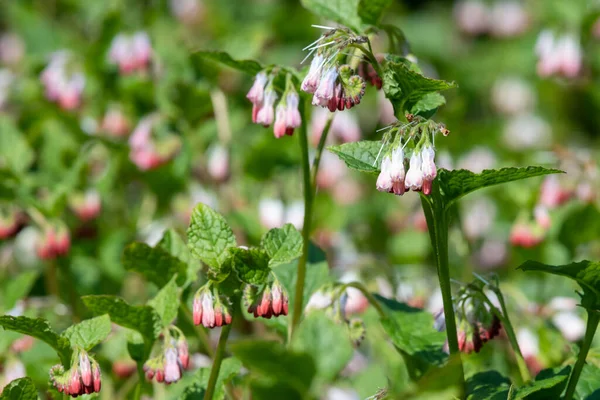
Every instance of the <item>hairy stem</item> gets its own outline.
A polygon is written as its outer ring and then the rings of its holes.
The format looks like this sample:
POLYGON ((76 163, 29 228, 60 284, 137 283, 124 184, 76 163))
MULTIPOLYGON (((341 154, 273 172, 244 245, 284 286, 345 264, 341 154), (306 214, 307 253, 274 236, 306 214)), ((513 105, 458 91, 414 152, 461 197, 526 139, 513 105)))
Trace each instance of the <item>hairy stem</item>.
POLYGON ((186 303, 180 303, 180 310, 189 324, 194 328, 195 333, 205 350, 207 355, 213 359, 214 352, 210 344, 210 341, 207 333, 202 327, 194 325, 192 313, 186 303))
POLYGON ((427 223, 431 241, 435 253, 439 283, 442 295, 447 337, 450 354, 458 359, 457 367, 461 378, 461 389, 460 398, 465 398, 465 387, 464 370, 458 343, 458 339, 454 309, 452 297, 448 255, 448 226, 447 213, 443 205, 439 190, 436 186, 431 196, 421 195, 423 209, 426 216, 427 223))
POLYGON ((218 377, 222 361, 224 356, 226 344, 229 334, 231 330, 232 324, 227 325, 223 326, 221 332, 216 352, 211 370, 207 388, 205 393, 204 400, 212 400, 215 390, 216 384, 218 377))
POLYGON ((583 368, 591 345, 598 326, 600 321, 600 313, 596 311, 588 311, 588 316, 585 337, 579 352, 577 360, 570 376, 564 399, 567 400, 572 400, 574 395, 579 378, 583 368))

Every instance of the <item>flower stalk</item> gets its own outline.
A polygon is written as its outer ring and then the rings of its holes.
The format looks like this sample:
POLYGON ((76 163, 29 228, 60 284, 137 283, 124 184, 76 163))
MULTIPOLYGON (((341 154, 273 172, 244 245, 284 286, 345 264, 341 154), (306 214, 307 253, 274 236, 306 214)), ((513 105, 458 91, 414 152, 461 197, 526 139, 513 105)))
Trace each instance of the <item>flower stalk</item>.
POLYGON ((571 373, 564 398, 566 400, 572 400, 583 368, 595 334, 600 322, 600 312, 593 310, 587 309, 587 314, 588 316, 586 330, 583 343, 580 349, 577 360, 571 373))
POLYGON ((211 371, 207 387, 204 398, 204 400, 210 400, 213 398, 218 377, 222 361, 224 356, 226 344, 232 326, 233 325, 229 324, 222 327, 220 336, 211 371))

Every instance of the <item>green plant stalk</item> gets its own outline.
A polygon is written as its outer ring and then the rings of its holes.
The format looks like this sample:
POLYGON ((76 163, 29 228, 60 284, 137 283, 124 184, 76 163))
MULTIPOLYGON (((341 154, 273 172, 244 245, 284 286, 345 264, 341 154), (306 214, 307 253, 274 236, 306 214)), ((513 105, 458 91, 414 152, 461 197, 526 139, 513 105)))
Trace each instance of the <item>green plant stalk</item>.
POLYGON ((600 312, 588 310, 588 316, 585 337, 579 352, 577 360, 570 376, 564 399, 567 400, 572 400, 574 395, 579 378, 583 368, 596 331, 600 322, 600 312))
POLYGON ((303 296, 306 274, 306 267, 309 249, 309 245, 311 226, 313 199, 314 192, 311 181, 311 175, 309 159, 307 131, 307 119, 304 105, 301 101, 300 110, 303 122, 299 129, 299 137, 301 150, 304 193, 304 219, 302 232, 303 242, 303 249, 302 254, 298 262, 296 287, 295 288, 295 299, 292 314, 291 322, 288 326, 288 342, 291 342, 292 335, 301 318, 303 307, 303 296))
POLYGON ((312 184, 313 193, 316 193, 317 185, 317 179, 320 162, 324 148, 330 129, 335 113, 328 113, 325 125, 322 132, 317 148, 312 168, 312 177, 311 186, 312 184))
POLYGON ((207 333, 202 327, 194 325, 193 321, 193 317, 192 313, 187 305, 188 304, 180 303, 180 311, 185 317, 187 321, 194 329, 196 335, 202 344, 207 354, 210 358, 214 358, 214 352, 210 344, 210 341, 207 333))
POLYGON ((431 241, 434 250, 440 287, 442 295, 446 329, 449 350, 451 356, 455 356, 459 361, 457 366, 460 370, 461 384, 461 389, 460 398, 465 398, 465 387, 464 370, 461 356, 459 348, 456 322, 452 297, 448 255, 448 226, 447 213, 443 205, 441 196, 439 192, 439 188, 434 183, 434 187, 430 196, 421 195, 422 205, 426 218, 431 241))
POLYGON ((215 356, 213 362, 207 387, 204 398, 204 400, 212 400, 213 396, 214 396, 215 388, 224 354, 227 340, 232 327, 232 323, 227 325, 223 326, 220 336, 215 356))
POLYGON ((500 303, 502 315, 501 319, 510 343, 513 349, 521 377, 524 383, 531 380, 531 376, 528 369, 519 346, 515 332, 509 317, 508 311, 505 302, 504 298, 501 292, 498 290, 495 292, 497 296, 500 303))
POLYGON ((138 381, 135 388, 134 394, 133 396, 134 400, 140 400, 141 398, 142 391, 142 387, 145 377, 145 373, 144 373, 142 365, 139 363, 137 363, 138 381))
POLYGON ((360 290, 362 294, 366 297, 369 302, 376 310, 381 318, 387 317, 383 309, 379 303, 375 298, 366 288, 362 283, 358 282, 351 282, 344 285, 344 289, 350 287, 360 290))

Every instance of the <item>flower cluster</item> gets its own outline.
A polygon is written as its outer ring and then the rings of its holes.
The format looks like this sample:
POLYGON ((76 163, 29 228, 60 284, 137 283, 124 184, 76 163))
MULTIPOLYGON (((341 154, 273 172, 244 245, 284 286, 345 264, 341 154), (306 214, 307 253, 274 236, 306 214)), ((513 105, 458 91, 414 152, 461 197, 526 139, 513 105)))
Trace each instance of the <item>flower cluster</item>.
POLYGON ((129 133, 130 129, 129 121, 121 109, 115 106, 111 106, 106 112, 104 116, 100 125, 101 131, 113 137, 121 137, 125 136, 129 133))
POLYGON ((524 7, 521 3, 513 0, 503 0, 497 1, 490 5, 483 1, 479 0, 463 0, 456 3, 454 9, 454 18, 460 30, 466 34, 476 36, 476 35, 489 34, 495 37, 512 37, 517 36, 527 30, 530 25, 530 17, 524 7))
POLYGON ((170 326, 162 333, 162 341, 159 345, 158 355, 147 360, 144 364, 143 368, 147 380, 151 380, 155 378, 157 382, 169 384, 176 382, 182 377, 183 371, 189 367, 189 351, 187 342, 182 332, 176 326, 170 326))
POLYGON ((71 55, 66 51, 59 51, 52 55, 49 63, 42 72, 40 78, 45 90, 46 97, 51 101, 58 103, 60 107, 66 110, 73 110, 79 107, 81 103, 83 90, 85 86, 85 77, 73 64, 71 55))
POLYGON ((75 397, 86 394, 96 393, 101 390, 101 371, 98 363, 83 350, 78 350, 74 355, 74 359, 69 370, 65 372, 63 365, 56 365, 50 369, 50 379, 53 385, 59 392, 64 393, 70 396, 75 397))
POLYGON ((556 36, 551 30, 544 30, 539 35, 536 43, 535 50, 538 60, 537 68, 538 74, 542 77, 547 77, 555 75, 570 78, 574 78, 580 74, 582 66, 582 50, 578 37, 573 34, 565 34, 561 36, 556 36))
POLYGON ((207 328, 219 327, 230 324, 232 320, 232 316, 231 303, 227 297, 220 295, 216 288, 212 288, 207 284, 199 289, 194 296, 193 305, 193 319, 195 325, 202 325, 207 328))
POLYGON ((275 103, 278 98, 273 82, 275 74, 262 71, 257 74, 253 85, 246 96, 253 103, 252 116, 253 123, 260 124, 267 128, 274 123, 274 134, 276 138, 280 138, 286 135, 293 135, 294 130, 301 125, 301 116, 299 110, 299 96, 292 81, 291 74, 286 77, 286 88, 281 100, 275 109, 275 103))
POLYGON ((409 116, 414 121, 399 127, 395 125, 388 127, 389 131, 384 138, 384 143, 389 140, 395 132, 396 136, 389 149, 383 156, 381 164, 381 171, 378 177, 376 185, 379 191, 403 195, 407 190, 421 191, 426 195, 430 194, 433 180, 437 177, 437 169, 435 163, 435 151, 432 143, 433 137, 438 131, 447 136, 448 132, 444 126, 430 121, 424 121, 417 117, 409 116), (408 162, 408 170, 406 170, 406 157, 407 145, 412 141, 416 143, 408 162), (406 129, 419 120, 414 127, 406 129))
POLYGON ((271 283, 266 285, 260 290, 254 286, 250 285, 246 286, 244 294, 244 299, 248 313, 253 314, 255 318, 260 317, 269 319, 273 316, 275 317, 288 314, 288 296, 286 292, 278 281, 275 280, 271 283))
POLYGON ((52 259, 67 254, 70 248, 70 235, 65 225, 57 222, 58 223, 50 223, 43 227, 38 238, 36 249, 38 257, 44 260, 52 259))
POLYGON ((349 65, 340 65, 338 58, 342 51, 352 44, 357 43, 363 43, 367 41, 366 37, 352 35, 348 30, 331 28, 327 30, 320 38, 303 49, 309 51, 307 58, 314 54, 309 70, 301 85, 301 89, 305 92, 313 94, 312 104, 327 108, 331 111, 348 109, 360 103, 365 91, 366 84, 363 76, 367 76, 370 82, 377 86, 377 82, 381 86, 375 71, 362 66, 357 75, 349 65))
POLYGON ((149 67, 153 52, 150 39, 146 32, 141 31, 131 35, 121 33, 113 38, 109 51, 109 61, 113 64, 118 65, 120 73, 125 75, 135 72, 145 72, 149 67))
POLYGON ((84 222, 94 219, 100 214, 101 208, 101 199, 99 193, 94 189, 89 189, 84 192, 71 195, 69 199, 69 205, 72 210, 79 219, 84 222))
POLYGON ((180 148, 181 144, 180 140, 175 136, 166 132, 163 138, 159 139, 153 137, 153 131, 157 130, 157 126, 161 122, 159 117, 154 113, 143 118, 138 124, 129 139, 129 143, 130 151, 129 155, 130 159, 140 170, 144 171, 154 169, 168 162, 176 155, 180 148))

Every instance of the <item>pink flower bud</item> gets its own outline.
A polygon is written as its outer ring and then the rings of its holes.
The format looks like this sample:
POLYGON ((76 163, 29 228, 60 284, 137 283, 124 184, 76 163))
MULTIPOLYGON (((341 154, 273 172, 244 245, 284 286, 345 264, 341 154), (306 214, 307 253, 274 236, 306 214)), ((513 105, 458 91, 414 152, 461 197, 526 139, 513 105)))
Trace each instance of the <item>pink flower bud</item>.
POLYGON ((194 298, 193 303, 193 321, 195 325, 199 325, 202 321, 202 312, 203 312, 201 296, 197 293, 194 298))
POLYGON ((539 226, 546 230, 548 230, 551 226, 551 218, 550 216, 547 208, 541 205, 539 205, 535 207, 534 212, 534 216, 536 221, 539 226))
POLYGON ((188 345, 186 340, 184 336, 181 336, 177 343, 177 347, 178 357, 179 361, 184 369, 187 369, 189 366, 189 354, 188 345))
POLYGON ((165 378, 165 373, 162 367, 159 367, 155 372, 156 381, 160 383, 164 382, 165 378))
POLYGON ((164 355, 165 359, 164 374, 164 381, 167 383, 172 383, 178 381, 181 377, 181 370, 178 363, 178 355, 177 350, 173 347, 168 347, 165 351, 164 355))
POLYGON ((223 182, 228 178, 229 174, 229 155, 228 150, 223 146, 218 144, 211 148, 208 159, 208 164, 207 168, 210 175, 215 181, 219 182, 223 182))
POLYGON ((313 101, 313 105, 317 105, 326 106, 328 101, 334 96, 335 90, 335 86, 338 75, 338 70, 334 67, 332 67, 325 71, 317 89, 314 93, 313 101))
POLYGON ((253 85, 246 96, 254 105, 258 105, 263 103, 265 92, 265 88, 268 79, 267 75, 263 70, 256 75, 253 85))
POLYGON ((68 394, 73 396, 81 394, 82 385, 81 382, 81 378, 77 369, 78 368, 72 368, 71 371, 69 379, 68 388, 68 394))
POLYGON ((223 307, 219 305, 215 307, 215 326, 220 327, 223 325, 224 318, 223 313, 223 307))
POLYGON ((322 55, 316 54, 312 60, 310 68, 306 76, 301 85, 301 90, 308 93, 314 93, 319 85, 320 78, 321 74, 321 70, 324 62, 324 58, 322 55))
POLYGON ((261 124, 265 127, 269 126, 273 123, 274 119, 274 104, 277 99, 277 93, 272 89, 267 89, 264 96, 264 102, 262 106, 258 112, 256 116, 256 123, 261 124))
POLYGON ((283 312, 283 292, 281 287, 279 283, 275 282, 272 287, 272 307, 274 316, 280 316, 283 312))
POLYGON ((422 162, 421 159, 420 154, 414 151, 411 157, 408 172, 406 173, 405 186, 407 190, 410 189, 414 191, 418 191, 421 190, 423 183, 423 173, 421 169, 422 162))
POLYGON ((213 300, 212 295, 209 290, 205 290, 201 295, 202 313, 202 324, 204 327, 211 328, 215 327, 215 311, 213 307, 213 300))
POLYGON ((150 60, 152 53, 152 47, 149 36, 146 32, 141 31, 134 34, 132 38, 131 46, 132 56, 134 58, 136 67, 141 70, 145 69, 150 60))
POLYGON ((84 386, 92 386, 92 374, 90 361, 88 355, 82 350, 79 355, 79 373, 81 374, 81 378, 84 386))
POLYGON ((101 129, 105 132, 111 136, 116 137, 122 137, 126 135, 129 131, 129 122, 123 112, 117 108, 112 107, 108 110, 104 116, 101 125, 101 129))
POLYGON ((391 167, 389 172, 392 183, 392 191, 397 195, 403 195, 405 191, 405 179, 404 156, 402 146, 398 145, 392 152, 391 163, 391 167))
POLYGON ((381 166, 381 171, 378 177, 376 184, 377 190, 384 192, 390 192, 393 188, 393 184, 391 174, 393 166, 392 165, 392 157, 386 154, 383 158, 381 166))
POLYGON ((283 137, 286 133, 286 106, 280 103, 276 108, 275 120, 274 125, 274 135, 277 139, 283 137))

